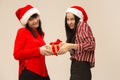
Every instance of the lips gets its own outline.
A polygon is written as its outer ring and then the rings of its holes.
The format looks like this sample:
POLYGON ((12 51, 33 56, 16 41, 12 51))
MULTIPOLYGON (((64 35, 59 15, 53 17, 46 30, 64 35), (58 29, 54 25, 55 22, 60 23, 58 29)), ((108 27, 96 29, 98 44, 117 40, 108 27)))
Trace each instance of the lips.
POLYGON ((38 25, 40 23, 36 22, 38 23, 33 23, 33 25, 38 25))

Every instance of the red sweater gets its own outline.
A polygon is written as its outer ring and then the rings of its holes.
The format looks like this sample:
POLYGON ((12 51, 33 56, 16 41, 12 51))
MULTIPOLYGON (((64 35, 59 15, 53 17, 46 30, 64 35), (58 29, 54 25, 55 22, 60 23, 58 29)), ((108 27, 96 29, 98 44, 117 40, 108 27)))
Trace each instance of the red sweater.
POLYGON ((19 75, 20 75, 22 71, 26 66, 26 70, 27 69, 41 76, 46 76, 48 75, 46 67, 45 58, 45 56, 41 55, 39 48, 44 45, 45 45, 45 43, 43 39, 43 36, 40 36, 37 31, 37 30, 35 31, 37 35, 37 38, 34 38, 32 34, 28 29, 24 28, 20 28, 17 33, 14 45, 14 58, 19 61, 19 75))

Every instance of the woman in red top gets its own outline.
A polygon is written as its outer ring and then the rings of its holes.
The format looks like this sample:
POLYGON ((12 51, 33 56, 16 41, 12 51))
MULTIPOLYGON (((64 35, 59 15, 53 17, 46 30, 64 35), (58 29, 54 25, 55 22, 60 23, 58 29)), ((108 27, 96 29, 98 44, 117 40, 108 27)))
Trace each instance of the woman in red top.
POLYGON ((91 72, 90 68, 94 67, 95 61, 94 55, 95 45, 95 39, 93 35, 90 27, 87 23, 88 17, 85 11, 82 7, 78 6, 73 6, 69 8, 68 8, 66 12, 65 21, 65 27, 67 40, 66 42, 68 43, 64 43, 61 45, 63 45, 60 49, 58 53, 58 54, 62 54, 68 52, 66 51, 70 51, 72 63, 71 64, 71 73, 70 80, 91 80, 91 72))
POLYGON ((20 8, 16 11, 16 15, 18 19, 19 19, 21 23, 24 27, 23 27, 19 29, 18 29, 14 45, 14 58, 19 61, 19 80, 50 80, 49 77, 48 72, 46 66, 45 59, 45 55, 50 55, 50 54, 49 50, 47 50, 45 45, 46 45, 45 41, 44 40, 44 32, 42 30, 40 17, 40 13, 38 9, 34 8, 30 5, 26 5, 25 7, 20 8))

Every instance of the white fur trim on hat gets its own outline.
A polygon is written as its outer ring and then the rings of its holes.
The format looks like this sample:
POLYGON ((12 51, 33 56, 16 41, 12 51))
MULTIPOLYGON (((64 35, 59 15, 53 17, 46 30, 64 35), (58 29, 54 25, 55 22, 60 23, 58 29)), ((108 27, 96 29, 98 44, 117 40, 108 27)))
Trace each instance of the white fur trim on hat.
POLYGON ((20 22, 24 25, 26 25, 28 20, 32 15, 36 13, 40 16, 40 14, 39 10, 35 8, 32 8, 30 9, 24 14, 20 20, 20 22))
POLYGON ((81 11, 77 9, 73 8, 68 8, 66 12, 67 13, 68 12, 72 13, 81 19, 79 20, 82 21, 83 21, 83 17, 84 17, 81 11))

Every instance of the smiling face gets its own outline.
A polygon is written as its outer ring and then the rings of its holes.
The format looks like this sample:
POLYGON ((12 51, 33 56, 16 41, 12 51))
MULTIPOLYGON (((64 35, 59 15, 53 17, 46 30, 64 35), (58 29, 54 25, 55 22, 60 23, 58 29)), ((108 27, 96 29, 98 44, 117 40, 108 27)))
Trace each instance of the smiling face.
POLYGON ((33 29, 35 29, 39 27, 39 25, 40 17, 37 15, 33 15, 35 16, 30 17, 28 21, 28 25, 33 29))
POLYGON ((75 25, 75 17, 72 13, 68 13, 66 14, 67 22, 67 23, 70 29, 74 29, 75 25))

